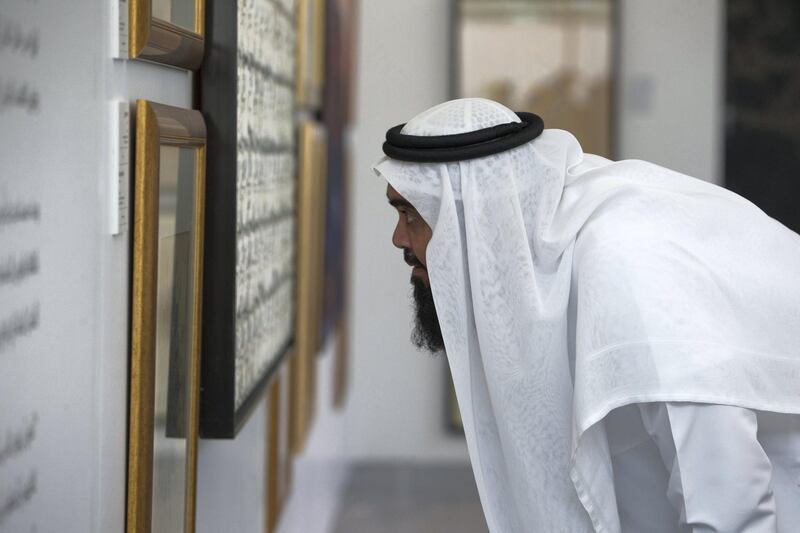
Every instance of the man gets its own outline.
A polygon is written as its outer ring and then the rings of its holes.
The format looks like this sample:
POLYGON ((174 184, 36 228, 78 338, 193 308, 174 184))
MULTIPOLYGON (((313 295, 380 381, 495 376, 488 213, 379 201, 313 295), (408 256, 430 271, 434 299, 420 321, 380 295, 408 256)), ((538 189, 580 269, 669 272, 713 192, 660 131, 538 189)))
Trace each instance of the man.
POLYGON ((565 131, 545 129, 537 115, 513 112, 492 100, 464 99, 441 104, 388 131, 383 158, 373 169, 388 181, 387 197, 400 216, 392 239, 411 267, 417 311, 416 343, 430 350, 445 349, 453 376, 476 480, 489 527, 493 533, 546 532, 800 532, 800 237, 730 191, 643 161, 613 161, 583 153, 576 139, 565 131))

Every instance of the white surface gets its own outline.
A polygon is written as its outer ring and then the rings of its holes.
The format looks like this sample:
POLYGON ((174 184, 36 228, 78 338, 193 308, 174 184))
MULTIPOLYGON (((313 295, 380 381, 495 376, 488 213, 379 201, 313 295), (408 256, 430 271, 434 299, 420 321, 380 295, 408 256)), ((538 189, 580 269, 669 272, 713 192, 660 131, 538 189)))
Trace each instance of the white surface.
POLYGON ((267 402, 262 400, 238 435, 235 440, 201 440, 198 452, 198 484, 196 518, 196 533, 243 532, 260 532, 264 529, 266 493, 266 444, 267 402))
POLYGON ((329 343, 320 356, 318 369, 318 383, 315 419, 304 454, 295 460, 291 494, 283 509, 277 528, 277 533, 325 533, 333 530, 337 516, 344 487, 349 475, 349 453, 346 447, 347 423, 344 412, 333 409, 331 405, 335 359, 332 351, 334 343, 329 343))
MULTIPOLYGON (((266 439, 266 402, 262 401, 235 440, 201 440, 198 458, 197 533, 218 533, 224 531, 249 533, 262 531, 264 520, 266 439)), ((295 460, 291 492, 280 518, 277 533, 323 533, 331 530, 335 521, 344 482, 347 478, 349 465, 345 449, 345 435, 344 414, 331 408, 333 368, 332 344, 319 358, 316 415, 305 453, 295 460)))
POLYGON ((617 91, 620 99, 616 110, 617 142, 615 159, 635 158, 648 160, 696 177, 717 183, 722 183, 723 126, 724 52, 724 2, 720 0, 699 1, 695 0, 621 0, 621 50, 617 91))
POLYGON ((352 133, 353 161, 350 231, 353 253, 350 276, 351 328, 351 380, 348 445, 355 460, 468 461, 463 437, 452 437, 446 433, 444 419, 445 383, 445 361, 416 351, 409 341, 412 319, 409 278, 410 270, 402 258, 402 252, 391 245, 391 236, 397 215, 385 200, 386 183, 373 175, 369 167, 382 155, 381 146, 387 128, 408 119, 429 106, 447 99, 449 47, 445 30, 448 24, 448 2, 444 0, 374 1, 360 2, 355 125, 352 133))
POLYGON ((725 405, 657 402, 631 405, 610 413, 605 422, 613 465, 616 498, 623 532, 673 533, 678 530, 705 531, 733 531, 749 533, 793 532, 800 521, 800 489, 796 481, 796 466, 800 457, 800 416, 757 411, 725 405))
POLYGON ((126 101, 113 101, 111 115, 112 123, 110 135, 117 137, 117 143, 112 145, 111 161, 109 185, 110 189, 108 197, 110 213, 109 220, 109 230, 112 235, 127 233, 129 228, 130 196, 131 150, 131 118, 132 110, 130 104, 126 101))
POLYGON ((129 55, 129 13, 128 0, 116 0, 112 5, 110 30, 111 30, 110 44, 112 57, 127 59, 129 55))

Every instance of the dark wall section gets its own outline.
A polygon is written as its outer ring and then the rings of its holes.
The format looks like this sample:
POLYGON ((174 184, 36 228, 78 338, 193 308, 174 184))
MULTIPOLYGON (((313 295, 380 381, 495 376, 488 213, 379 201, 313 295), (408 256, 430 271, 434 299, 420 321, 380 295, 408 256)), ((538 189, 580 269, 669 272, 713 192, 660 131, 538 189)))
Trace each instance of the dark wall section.
POLYGON ((796 232, 800 232, 800 3, 795 0, 729 0, 727 4, 726 95, 726 128, 725 173, 727 187, 752 201, 769 214, 796 232))

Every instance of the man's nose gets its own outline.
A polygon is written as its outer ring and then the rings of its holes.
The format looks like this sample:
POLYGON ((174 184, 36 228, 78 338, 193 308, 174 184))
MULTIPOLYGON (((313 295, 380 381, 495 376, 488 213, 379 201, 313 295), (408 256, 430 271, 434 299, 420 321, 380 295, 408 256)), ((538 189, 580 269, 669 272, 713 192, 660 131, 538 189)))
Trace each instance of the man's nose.
POLYGON ((410 244, 403 222, 399 221, 396 226, 392 238, 392 242, 395 247, 402 249, 406 249, 410 248, 410 244))

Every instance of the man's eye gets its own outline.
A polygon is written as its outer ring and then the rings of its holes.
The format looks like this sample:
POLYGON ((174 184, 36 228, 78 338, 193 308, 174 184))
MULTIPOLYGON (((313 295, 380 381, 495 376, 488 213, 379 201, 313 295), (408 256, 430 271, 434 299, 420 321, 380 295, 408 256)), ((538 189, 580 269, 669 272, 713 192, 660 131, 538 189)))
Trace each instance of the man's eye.
POLYGON ((417 216, 407 211, 404 214, 406 221, 407 224, 411 224, 417 220, 417 216))

